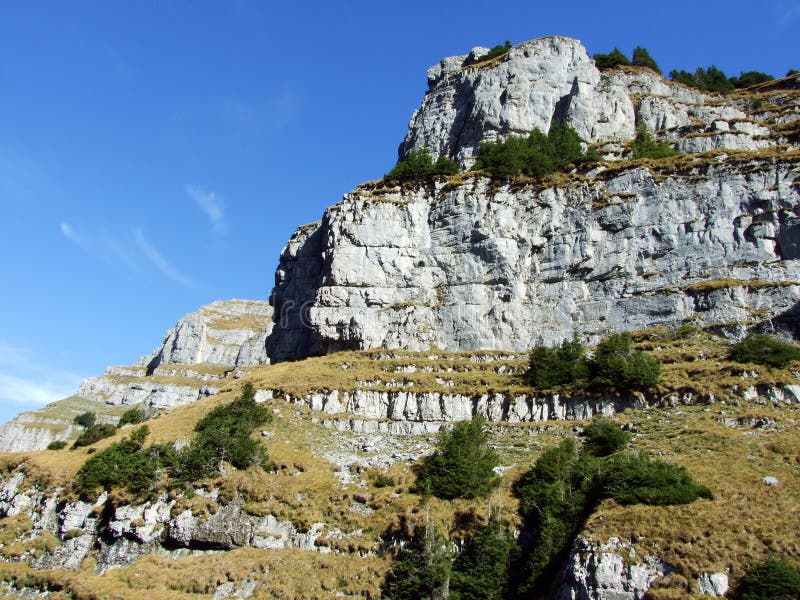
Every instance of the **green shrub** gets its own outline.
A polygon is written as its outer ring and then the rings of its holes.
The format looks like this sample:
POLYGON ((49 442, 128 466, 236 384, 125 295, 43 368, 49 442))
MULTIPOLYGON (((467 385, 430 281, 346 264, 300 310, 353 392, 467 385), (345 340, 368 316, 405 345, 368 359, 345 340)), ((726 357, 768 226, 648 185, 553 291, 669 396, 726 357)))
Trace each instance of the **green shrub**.
POLYGON ((682 70, 674 70, 670 72, 669 76, 672 80, 703 91, 720 93, 724 94, 733 91, 734 85, 724 72, 712 65, 706 69, 698 68, 692 73, 682 70))
POLYGON ((734 88, 745 88, 774 80, 774 77, 765 73, 756 71, 749 71, 740 73, 739 77, 731 77, 730 81, 734 88))
POLYGON ((79 436, 73 444, 72 449, 92 445, 98 441, 116 434, 116 427, 108 424, 95 424, 85 429, 79 436))
POLYGON ((661 373, 660 364, 640 351, 633 350, 631 337, 629 333, 621 333, 611 334, 598 344, 591 367, 592 373, 591 386, 603 388, 630 389, 654 386, 660 381, 661 373))
POLYGON ((603 478, 603 496, 611 498, 622 504, 670 505, 691 503, 699 498, 714 499, 711 491, 706 487, 695 482, 684 466, 653 459, 645 455, 616 457, 612 460, 603 478))
POLYGON ((216 407, 197 423, 194 430, 197 434, 189 446, 181 453, 177 462, 172 468, 173 475, 180 481, 187 482, 218 474, 220 465, 224 460, 239 470, 254 466, 271 467, 262 444, 250 437, 255 428, 271 421, 272 416, 266 408, 256 403, 254 399, 255 391, 248 381, 242 388, 241 396, 229 404, 216 407))
POLYGON ((614 498, 622 504, 642 503, 660 505, 689 503, 699 498, 712 498, 711 493, 706 487, 695 483, 685 468, 645 457, 621 456, 613 453, 627 445, 627 436, 617 436, 619 429, 602 417, 586 427, 588 441, 582 449, 574 439, 566 439, 557 446, 544 450, 532 468, 521 476, 513 488, 519 499, 519 511, 530 537, 522 556, 515 569, 518 574, 515 584, 521 597, 543 597, 549 585, 560 571, 573 540, 599 502, 605 498, 614 498))
POLYGON ((451 555, 447 542, 438 533, 434 527, 418 527, 412 540, 402 548, 395 559, 383 585, 381 597, 390 600, 420 600, 433 597, 434 593, 445 586, 450 576, 452 561, 451 555))
POLYGON ((78 471, 74 485, 75 490, 83 497, 91 498, 101 491, 116 488, 124 488, 137 495, 141 495, 153 489, 157 481, 163 448, 159 447, 144 448, 144 441, 149 432, 147 426, 143 425, 126 438, 91 457, 78 471))
POLYGON ((632 144, 632 158, 636 159, 647 158, 652 158, 657 159, 670 157, 679 154, 667 141, 656 141, 644 125, 639 125, 636 130, 636 135, 632 144))
POLYGON ((608 456, 625 448, 632 438, 632 434, 623 430, 614 422, 604 417, 597 417, 588 425, 584 428, 583 435, 587 438, 585 444, 585 449, 594 455, 599 457, 608 456))
POLYGON ((47 447, 47 450, 53 450, 55 451, 60 450, 66 447, 67 443, 66 442, 61 440, 51 442, 47 447))
POLYGON ((765 334, 751 334, 731 348, 729 358, 734 361, 742 363, 755 363, 777 368, 784 368, 792 362, 800 359, 800 349, 796 345, 787 343, 765 334))
POLYGON ((453 564, 450 582, 450 599, 455 600, 499 600, 506 597, 509 575, 509 562, 514 544, 514 539, 503 526, 499 518, 493 515, 487 526, 483 528, 467 542, 453 564))
POLYGON ((645 48, 638 46, 633 50, 632 63, 635 66, 644 67, 652 70, 659 74, 663 73, 656 62, 645 48))
POLYGON ((128 424, 139 424, 145 421, 145 415, 142 409, 138 407, 134 407, 125 411, 122 415, 118 423, 118 427, 128 424))
POLYGON ((575 338, 571 341, 564 341, 560 347, 551 348, 543 346, 537 346, 530 352, 526 379, 532 386, 543 389, 565 386, 581 387, 587 383, 589 375, 588 363, 584 346, 575 338))
POLYGON ((442 155, 434 162, 427 147, 421 149, 412 151, 404 160, 398 162, 394 168, 386 175, 384 179, 401 181, 425 178, 437 175, 453 175, 459 172, 459 168, 457 164, 446 156, 442 155))
POLYGON ((85 412, 81 414, 76 416, 73 420, 74 423, 85 428, 89 428, 96 424, 96 414, 93 412, 85 412))
POLYGON ((482 55, 472 58, 468 57, 463 61, 462 66, 467 66, 496 58, 508 52, 512 48, 512 44, 507 40, 504 44, 495 46, 482 55))
POLYGON ((424 493, 428 491, 439 498, 445 499, 464 498, 470 499, 485 496, 500 482, 493 470, 499 463, 499 458, 496 452, 489 447, 489 433, 485 430, 486 420, 477 414, 471 421, 456 423, 451 431, 440 431, 436 452, 425 458, 417 470, 417 484, 416 491, 424 493))
POLYGON ((784 558, 772 557, 757 565, 746 574, 742 581, 741 596, 742 600, 795 600, 800 597, 800 571, 784 558))
POLYGON ((396 481, 391 477, 385 474, 381 473, 375 477, 374 482, 375 487, 380 488, 392 487, 396 485, 396 481))
POLYGON ((583 141, 574 129, 565 123, 554 123, 547 136, 538 130, 532 131, 528 137, 510 136, 505 141, 489 142, 482 142, 479 146, 478 158, 473 169, 485 171, 496 177, 510 177, 522 174, 531 177, 541 177, 570 165, 601 160, 595 149, 582 150, 583 141))
POLYGON ((615 47, 609 54, 595 53, 593 59, 598 69, 605 70, 621 65, 626 66, 632 64, 631 63, 627 56, 615 47))

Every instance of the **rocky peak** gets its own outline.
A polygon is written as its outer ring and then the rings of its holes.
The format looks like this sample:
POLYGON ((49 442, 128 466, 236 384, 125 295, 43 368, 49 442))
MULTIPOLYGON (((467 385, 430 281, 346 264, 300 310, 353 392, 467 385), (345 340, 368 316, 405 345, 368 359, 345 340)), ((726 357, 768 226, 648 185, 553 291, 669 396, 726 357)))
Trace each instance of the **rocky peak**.
POLYGON ((640 68, 619 68, 600 72, 578 39, 552 35, 513 46, 506 54, 488 61, 470 62, 485 52, 486 48, 475 48, 467 55, 448 57, 428 70, 429 89, 420 107, 412 116, 407 134, 399 149, 401 160, 415 150, 427 147, 434 158, 445 154, 465 167, 473 164, 480 141, 493 141, 513 135, 528 135, 534 128, 547 132, 554 121, 563 121, 571 125, 588 142, 617 142, 632 139, 638 122, 667 138, 677 141, 680 151, 697 151, 715 148, 752 149, 768 145, 759 139, 769 132, 759 127, 740 130, 712 141, 679 143, 685 136, 699 133, 693 126, 703 122, 703 131, 716 120, 749 120, 745 111, 731 103, 669 81, 652 71, 640 68))

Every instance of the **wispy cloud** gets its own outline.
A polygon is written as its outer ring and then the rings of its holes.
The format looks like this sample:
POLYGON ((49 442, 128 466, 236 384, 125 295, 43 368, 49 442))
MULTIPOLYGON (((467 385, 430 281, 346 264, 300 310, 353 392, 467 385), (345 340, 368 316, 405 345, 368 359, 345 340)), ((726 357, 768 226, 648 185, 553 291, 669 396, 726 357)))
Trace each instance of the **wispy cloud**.
POLYGON ((83 240, 72 227, 71 225, 63 221, 60 225, 60 229, 65 238, 83 247, 83 240))
POLYGON ((35 359, 27 349, 18 347, 0 340, 0 405, 17 407, 21 409, 37 408, 43 405, 72 395, 80 382, 81 378, 74 374, 50 368, 35 359))
POLYGON ((96 235, 86 235, 77 231, 69 222, 60 222, 60 231, 67 240, 74 243, 89 254, 109 264, 121 262, 130 269, 134 271, 138 270, 135 262, 130 251, 106 230, 96 235))
POLYGON ((155 249, 146 239, 141 230, 135 230, 135 237, 137 245, 151 263, 164 275, 173 281, 186 287, 195 288, 199 287, 194 282, 182 274, 165 259, 160 252, 155 249))
POLYGON ((215 232, 222 233, 226 228, 224 210, 224 206, 222 201, 215 192, 208 190, 202 186, 196 185, 187 185, 185 189, 186 193, 195 203, 208 218, 215 232))

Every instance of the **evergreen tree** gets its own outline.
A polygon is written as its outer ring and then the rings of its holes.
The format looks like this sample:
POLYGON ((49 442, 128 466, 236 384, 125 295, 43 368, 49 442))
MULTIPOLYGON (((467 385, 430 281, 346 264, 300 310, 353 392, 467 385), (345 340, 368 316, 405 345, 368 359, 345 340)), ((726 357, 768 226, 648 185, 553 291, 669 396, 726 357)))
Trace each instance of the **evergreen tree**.
POLYGON ((610 53, 606 54, 598 53, 594 54, 594 61, 598 69, 605 70, 621 65, 627 66, 631 64, 630 60, 616 47, 610 53))
POLYGON ((632 159, 651 158, 658 159, 673 156, 679 153, 670 146, 668 142, 664 141, 656 141, 643 124, 640 124, 636 130, 636 135, 632 144, 632 159))
POLYGON ((471 421, 456 423, 451 431, 441 431, 436 451, 425 459, 419 467, 417 475, 417 491, 424 492, 429 489, 431 494, 443 499, 466 498, 475 498, 484 496, 500 482, 493 470, 499 463, 498 454, 488 446, 490 436, 486 429, 486 420, 477 414, 471 421))
POLYGON ((503 526, 499 518, 493 514, 487 526, 479 531, 472 539, 468 541, 460 555, 454 560, 450 589, 452 600, 499 600, 505 596, 509 577, 509 562, 514 542, 513 538, 503 526))
POLYGON ((438 533, 432 525, 416 528, 414 538, 402 548, 395 559, 384 583, 382 597, 388 600, 429 600, 436 591, 445 590, 449 586, 452 558, 446 541, 438 533))
POLYGON ((632 63, 635 66, 644 67, 652 70, 659 74, 663 73, 656 62, 645 48, 638 46, 633 50, 632 63))

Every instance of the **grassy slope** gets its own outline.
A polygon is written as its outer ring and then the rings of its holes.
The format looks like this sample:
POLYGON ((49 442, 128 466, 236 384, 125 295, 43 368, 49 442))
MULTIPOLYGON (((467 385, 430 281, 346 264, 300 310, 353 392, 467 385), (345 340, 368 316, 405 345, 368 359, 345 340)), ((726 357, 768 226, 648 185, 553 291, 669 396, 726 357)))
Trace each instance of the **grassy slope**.
MULTIPOLYGON (((751 385, 754 371, 758 381, 797 381, 792 372, 739 365, 724 360, 726 342, 702 333, 681 340, 667 330, 653 330, 636 335, 639 345, 654 352, 665 364, 665 378, 657 394, 713 391, 717 404, 624 412, 617 420, 632 423, 638 432, 633 446, 688 466, 698 479, 711 487, 717 499, 680 507, 620 507, 609 500, 587 523, 584 534, 602 540, 612 535, 633 542, 639 556, 656 553, 679 572, 657 584, 656 597, 690 597, 691 583, 700 571, 729 569, 734 581, 747 566, 771 552, 781 552, 800 560, 800 439, 798 406, 736 401, 734 386, 751 385), (779 478, 779 487, 767 487, 761 479, 767 474, 779 478), (751 421, 768 419, 767 427, 753 428, 751 421)), ((252 579, 261 581, 256 598, 308 598, 332 596, 336 589, 354 597, 377 594, 388 559, 375 554, 380 534, 410 532, 423 518, 419 497, 408 492, 414 480, 408 464, 400 462, 390 470, 398 485, 389 489, 373 487, 374 471, 352 472, 354 483, 343 486, 335 476, 336 467, 322 457, 328 451, 347 449, 355 455, 365 455, 345 443, 349 436, 324 429, 313 412, 278 398, 269 402, 277 417, 267 428, 274 436, 266 442, 270 456, 280 466, 276 475, 253 470, 206 482, 207 487, 220 486, 223 499, 243 495, 248 512, 293 520, 302 529, 320 521, 342 532, 322 541, 341 553, 323 555, 295 550, 269 551, 242 549, 225 553, 205 553, 174 560, 150 556, 101 576, 92 573, 93 559, 88 559, 79 572, 34 571, 21 564, 0 563, 0 578, 38 584, 58 583, 74 597, 189 598, 210 593, 219 582, 252 579)), ((524 386, 517 376, 494 372, 500 365, 518 370, 525 364, 501 354, 499 361, 483 364, 473 361, 474 353, 435 353, 383 352, 348 353, 255 369, 249 376, 258 387, 275 387, 295 394, 319 388, 353 389, 358 381, 405 380, 418 389, 468 390, 521 390, 524 386), (412 364, 431 367, 436 372, 396 373, 397 368, 412 364), (451 379, 457 386, 443 388, 435 377, 451 379)), ((550 422, 540 424, 496 425, 494 437, 504 465, 511 466, 493 503, 502 503, 504 517, 510 526, 518 525, 511 483, 534 461, 540 450, 571 434, 573 423, 550 422)), ((1 457, 6 472, 18 465, 49 486, 67 485, 87 456, 87 448, 74 451, 47 451, 1 457)), ((214 406, 231 401, 239 386, 232 382, 219 395, 175 410, 149 422, 152 442, 189 438, 195 422, 214 406)), ((452 537, 463 537, 487 518, 487 501, 432 501, 431 514, 452 537)), ((18 554, 26 544, 12 545, 15 530, 25 530, 25 520, 3 519, 6 553, 18 554)), ((95 444, 100 450, 130 431, 126 427, 117 436, 95 444)), ((53 541, 39 538, 26 543, 40 549, 53 541)), ((196 502, 199 511, 216 509, 196 502)))

